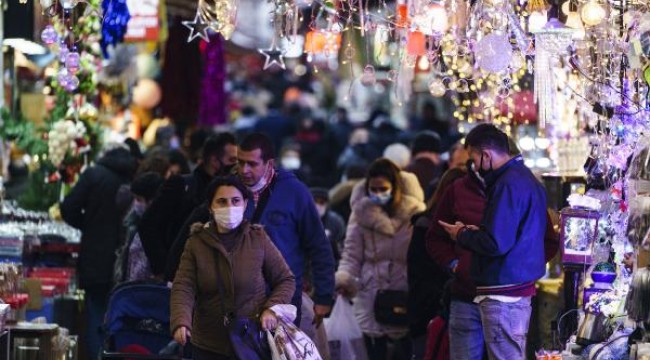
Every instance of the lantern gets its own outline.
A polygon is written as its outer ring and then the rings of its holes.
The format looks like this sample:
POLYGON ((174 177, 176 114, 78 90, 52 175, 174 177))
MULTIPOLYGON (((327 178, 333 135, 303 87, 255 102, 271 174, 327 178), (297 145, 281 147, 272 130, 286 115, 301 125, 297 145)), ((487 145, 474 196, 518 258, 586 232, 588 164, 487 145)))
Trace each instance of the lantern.
POLYGON ((600 213, 594 210, 570 207, 572 208, 566 208, 561 211, 561 230, 560 239, 562 246, 562 262, 565 264, 586 265, 590 265, 592 261, 593 249, 593 245, 598 236, 598 222, 600 217, 600 213))

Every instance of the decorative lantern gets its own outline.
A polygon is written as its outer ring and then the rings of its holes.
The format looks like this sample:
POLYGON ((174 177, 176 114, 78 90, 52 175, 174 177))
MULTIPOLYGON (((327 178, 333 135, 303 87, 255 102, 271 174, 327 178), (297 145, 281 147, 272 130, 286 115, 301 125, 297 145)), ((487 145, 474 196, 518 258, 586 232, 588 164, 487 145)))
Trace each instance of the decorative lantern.
POLYGON ((597 211, 588 209, 572 208, 566 208, 561 211, 561 231, 560 238, 562 246, 562 261, 564 264, 583 265, 588 265, 592 263, 593 245, 598 236, 598 222, 601 214, 597 211))

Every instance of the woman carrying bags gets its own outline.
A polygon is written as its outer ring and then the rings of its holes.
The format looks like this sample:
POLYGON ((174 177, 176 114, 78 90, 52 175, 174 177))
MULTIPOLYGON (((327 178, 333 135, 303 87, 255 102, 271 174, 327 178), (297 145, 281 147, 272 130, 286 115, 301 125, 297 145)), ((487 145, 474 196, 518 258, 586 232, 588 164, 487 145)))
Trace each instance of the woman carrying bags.
POLYGON ((269 308, 277 304, 289 304, 295 289, 295 279, 288 266, 261 226, 250 224, 242 219, 250 196, 245 186, 235 177, 217 178, 208 188, 208 198, 213 219, 205 224, 195 224, 185 248, 171 291, 171 329, 177 342, 184 345, 191 336, 194 360, 209 359, 213 360, 242 358, 255 355, 241 355, 252 342, 262 343, 266 341, 261 330, 273 330, 277 324, 277 318, 269 308), (272 291, 266 296, 267 283, 272 291))
POLYGON ((381 158, 375 161, 369 167, 365 181, 357 185, 351 199, 352 213, 349 222, 341 260, 336 275, 336 285, 339 292, 349 297, 357 296, 354 302, 355 314, 364 335, 369 360, 386 360, 389 341, 396 344, 393 359, 409 359, 410 347, 407 335, 408 331, 408 319, 406 315, 407 268, 406 261, 407 252, 413 229, 410 220, 413 215, 424 210, 423 194, 416 177, 410 173, 402 172, 389 160, 381 158))

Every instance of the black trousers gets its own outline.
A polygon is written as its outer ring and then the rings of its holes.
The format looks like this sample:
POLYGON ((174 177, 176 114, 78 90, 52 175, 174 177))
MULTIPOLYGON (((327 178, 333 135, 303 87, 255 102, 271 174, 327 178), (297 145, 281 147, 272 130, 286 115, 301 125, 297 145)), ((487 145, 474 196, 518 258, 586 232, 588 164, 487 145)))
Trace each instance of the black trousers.
POLYGON ((387 336, 379 337, 371 337, 364 335, 364 339, 369 360, 409 360, 411 357, 411 342, 408 336, 398 339, 391 339, 387 336), (389 347, 391 347, 392 354, 389 354, 389 347))
POLYGON ((192 346, 192 358, 195 360, 234 360, 234 359, 228 356, 212 352, 207 350, 201 349, 195 346, 192 346))

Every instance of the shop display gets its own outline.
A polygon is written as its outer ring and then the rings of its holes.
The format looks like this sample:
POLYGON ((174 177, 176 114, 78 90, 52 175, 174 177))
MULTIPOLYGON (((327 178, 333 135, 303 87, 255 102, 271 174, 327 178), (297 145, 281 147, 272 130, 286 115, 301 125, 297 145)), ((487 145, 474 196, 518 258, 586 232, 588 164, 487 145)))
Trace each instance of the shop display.
POLYGON ((569 208, 561 211, 561 223, 560 242, 562 245, 562 261, 566 264, 591 264, 593 252, 593 245, 597 238, 598 234, 598 222, 601 216, 599 212, 586 209, 581 209, 569 208))

